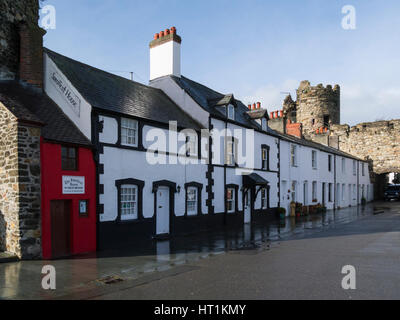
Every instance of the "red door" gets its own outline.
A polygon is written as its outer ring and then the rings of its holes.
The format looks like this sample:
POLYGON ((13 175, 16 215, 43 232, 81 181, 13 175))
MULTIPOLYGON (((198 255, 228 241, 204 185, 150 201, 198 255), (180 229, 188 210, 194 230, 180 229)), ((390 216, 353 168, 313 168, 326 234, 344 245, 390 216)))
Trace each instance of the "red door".
POLYGON ((58 258, 67 256, 71 254, 71 208, 70 201, 59 200, 51 201, 51 236, 52 258, 58 258))

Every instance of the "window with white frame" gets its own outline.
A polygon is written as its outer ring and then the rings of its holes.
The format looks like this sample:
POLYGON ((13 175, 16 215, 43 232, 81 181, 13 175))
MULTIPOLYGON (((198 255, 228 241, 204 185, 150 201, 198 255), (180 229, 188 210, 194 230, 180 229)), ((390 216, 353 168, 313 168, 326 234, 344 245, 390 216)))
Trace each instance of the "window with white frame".
POLYGON ((187 215, 191 216, 193 215, 197 215, 198 213, 198 188, 194 187, 188 187, 187 190, 187 195, 186 199, 187 205, 187 215))
POLYGON ((332 183, 329 183, 328 188, 329 188, 328 191, 328 200, 329 202, 333 202, 333 190, 332 185, 333 187, 332 183))
POLYGON ((331 172, 332 170, 332 155, 328 155, 328 171, 331 172))
POLYGON ((138 187, 135 185, 122 185, 120 191, 120 210, 121 220, 133 220, 138 218, 138 187))
POLYGON ((342 173, 345 173, 346 169, 346 159, 344 158, 342 158, 342 173))
POLYGON ((356 162, 357 161, 353 160, 353 173, 354 177, 356 174, 356 162))
POLYGON ((366 164, 362 163, 362 176, 365 176, 365 165, 366 164))
POLYGON ((235 165, 235 142, 233 138, 231 137, 227 137, 226 144, 225 158, 225 162, 226 164, 231 166, 235 165))
POLYGON ((234 120, 235 120, 235 109, 233 105, 229 104, 227 107, 227 115, 229 119, 234 120))
POLYGON ((125 118, 121 118, 121 144, 123 145, 137 147, 138 137, 138 122, 135 120, 125 118))
POLYGON ((262 169, 265 170, 269 170, 269 148, 267 147, 262 147, 262 169))
POLYGON ((226 201, 227 205, 227 211, 230 213, 235 212, 235 189, 233 188, 227 188, 227 197, 226 201))
POLYGON ((312 167, 313 169, 317 169, 317 151, 313 150, 312 151, 312 167))
POLYGON ((297 165, 297 146, 293 144, 291 144, 291 166, 296 167, 297 165))
POLYGON ((261 205, 262 209, 267 209, 268 205, 267 193, 267 189, 266 188, 262 188, 261 191, 261 205))
POLYGON ((313 181, 312 186, 312 195, 313 201, 316 200, 317 200, 317 182, 315 181, 313 181))
POLYGON ((191 156, 197 156, 198 154, 198 149, 197 136, 195 135, 187 135, 186 138, 186 156, 190 157, 191 156))

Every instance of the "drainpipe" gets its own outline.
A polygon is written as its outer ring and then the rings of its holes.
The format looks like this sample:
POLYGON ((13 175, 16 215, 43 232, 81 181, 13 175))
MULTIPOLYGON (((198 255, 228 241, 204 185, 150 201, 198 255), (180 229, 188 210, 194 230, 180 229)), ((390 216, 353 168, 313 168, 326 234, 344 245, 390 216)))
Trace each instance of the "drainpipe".
POLYGON ((336 176, 336 155, 334 155, 334 210, 336 210, 337 200, 337 193, 336 176))
POLYGON ((357 205, 358 207, 360 203, 359 194, 359 161, 357 161, 357 205))
MULTIPOLYGON (((223 224, 226 225, 227 221, 227 192, 226 188, 227 182, 227 164, 225 163, 226 159, 226 153, 227 147, 226 149, 227 137, 227 131, 228 123, 225 119, 224 121, 225 123, 225 127, 224 146, 224 152, 223 156, 224 168, 224 215, 223 224)), ((235 201, 238 201, 238 199, 235 199, 235 201)), ((236 208, 236 203, 235 206, 236 208)))
POLYGON ((281 149, 281 140, 282 139, 278 138, 278 145, 277 143, 278 149, 278 208, 282 207, 281 206, 281 155, 280 157, 281 149))

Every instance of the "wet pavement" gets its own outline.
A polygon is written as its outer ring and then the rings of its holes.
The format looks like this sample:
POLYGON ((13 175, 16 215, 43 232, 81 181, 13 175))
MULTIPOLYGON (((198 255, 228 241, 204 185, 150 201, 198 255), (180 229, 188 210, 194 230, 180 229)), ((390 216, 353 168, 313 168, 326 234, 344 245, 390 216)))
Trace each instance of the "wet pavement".
POLYGON ((343 209, 306 217, 278 220, 272 219, 267 225, 246 225, 240 229, 227 229, 211 232, 203 232, 192 236, 180 237, 167 241, 157 242, 151 248, 144 250, 126 249, 109 252, 100 252, 96 254, 80 256, 68 259, 49 261, 25 261, 0 264, 0 299, 25 299, 84 298, 100 296, 106 292, 109 286, 140 285, 195 270, 196 262, 215 257, 225 253, 254 254, 261 251, 269 251, 276 243, 315 236, 349 223, 374 215, 374 204, 368 204, 365 208, 357 207, 343 209), (41 271, 43 266, 50 264, 56 268, 57 276, 57 289, 53 291, 43 290, 41 286, 42 276, 41 271))

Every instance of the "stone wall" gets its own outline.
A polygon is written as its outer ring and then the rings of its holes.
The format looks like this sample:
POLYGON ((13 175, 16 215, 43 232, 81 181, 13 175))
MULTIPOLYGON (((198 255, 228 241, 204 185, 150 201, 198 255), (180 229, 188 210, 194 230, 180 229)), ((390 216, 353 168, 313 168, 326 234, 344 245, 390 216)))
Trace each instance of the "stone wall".
POLYGON ((19 161, 18 166, 19 170, 18 174, 19 190, 19 221, 20 233, 21 257, 25 259, 41 258, 41 180, 40 157, 40 144, 41 128, 19 125, 18 130, 18 155, 19 161))
POLYGON ((389 121, 381 121, 366 123, 362 123, 352 127, 346 125, 336 126, 332 126, 330 135, 338 138, 340 150, 347 152, 363 159, 371 159, 373 163, 373 171, 378 174, 393 172, 400 172, 400 120, 393 120, 389 121))
POLYGON ((15 253, 20 253, 19 232, 19 216, 18 218, 19 206, 18 200, 19 194, 18 171, 18 125, 17 120, 0 102, 0 191, 0 251, 7 251, 15 253))
POLYGON ((2 183, 0 185, 0 250, 10 252, 15 254, 22 259, 32 259, 41 257, 41 219, 40 215, 41 205, 40 172, 40 129, 35 127, 27 126, 21 123, 0 103, 0 180, 2 183))
POLYGON ((21 22, 25 22, 36 26, 38 22, 39 4, 39 0, 1 0, 0 3, 0 80, 14 80, 18 72, 19 54, 19 42, 18 27, 21 22))
POLYGON ((324 123, 324 116, 329 116, 329 124, 340 124, 340 88, 337 84, 333 89, 331 85, 325 87, 321 84, 315 86, 311 86, 309 81, 302 81, 297 91, 296 122, 303 124, 303 134, 307 137, 313 132, 325 126, 324 123))

